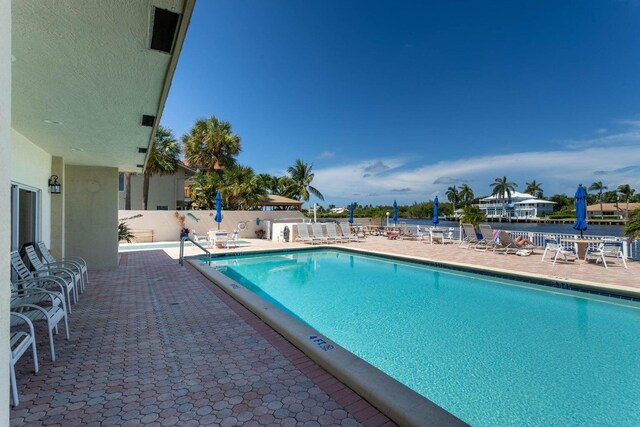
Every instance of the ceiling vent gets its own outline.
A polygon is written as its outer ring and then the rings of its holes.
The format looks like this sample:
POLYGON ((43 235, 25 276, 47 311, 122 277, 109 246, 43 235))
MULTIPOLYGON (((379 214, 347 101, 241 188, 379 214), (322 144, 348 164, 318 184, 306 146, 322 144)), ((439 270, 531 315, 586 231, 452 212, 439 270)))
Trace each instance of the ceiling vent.
POLYGON ((149 115, 143 115, 142 118, 141 125, 144 126, 153 127, 155 122, 155 116, 149 115))
POLYGON ((150 49, 161 51, 167 53, 172 53, 178 26, 180 18, 179 14, 165 9, 155 8, 150 49))
POLYGON ((139 147, 138 148, 138 153, 144 154, 147 153, 147 148, 139 147))

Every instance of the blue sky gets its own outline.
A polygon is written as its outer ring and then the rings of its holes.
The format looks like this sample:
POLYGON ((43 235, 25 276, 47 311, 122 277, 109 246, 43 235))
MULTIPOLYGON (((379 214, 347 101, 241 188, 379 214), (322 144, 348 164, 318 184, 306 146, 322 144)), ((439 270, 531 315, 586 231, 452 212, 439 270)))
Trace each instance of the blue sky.
POLYGON ((199 0, 196 6, 161 122, 179 136, 188 131, 197 118, 213 115, 230 122, 243 142, 239 162, 261 172, 282 175, 297 157, 314 164, 314 185, 325 195, 325 204, 345 205, 350 202, 381 204, 422 202, 444 194, 448 186, 468 183, 477 195, 488 195, 493 180, 504 175, 521 190, 533 179, 541 183, 546 196, 558 193, 574 194, 577 185, 601 181, 612 189, 625 182, 640 190, 640 2, 636 0, 520 1, 323 1, 199 0))

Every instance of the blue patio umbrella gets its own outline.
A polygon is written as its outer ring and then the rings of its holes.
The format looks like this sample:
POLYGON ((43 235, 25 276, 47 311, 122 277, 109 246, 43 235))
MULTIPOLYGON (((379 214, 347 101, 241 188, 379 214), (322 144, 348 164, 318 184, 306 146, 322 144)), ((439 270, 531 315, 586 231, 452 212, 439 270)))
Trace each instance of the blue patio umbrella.
POLYGON ((349 205, 349 217, 348 222, 352 224, 353 224, 354 219, 353 216, 354 212, 354 208, 353 203, 349 205))
POLYGON ((576 220, 572 227, 576 230, 579 230, 582 238, 583 235, 583 231, 587 230, 586 211, 586 200, 587 194, 583 186, 581 184, 576 192, 575 197, 576 220))
POLYGON ((435 226, 436 225, 439 223, 439 204, 438 197, 436 196, 434 201, 432 222, 435 226))
POLYGON ((397 209, 397 204, 396 200, 394 200, 393 205, 393 220, 395 225, 397 225, 398 220, 397 209))
POLYGON ((220 230, 220 224, 222 220, 222 206, 221 195, 219 191, 216 194, 216 214, 214 218, 214 219, 218 224, 218 230, 220 230))

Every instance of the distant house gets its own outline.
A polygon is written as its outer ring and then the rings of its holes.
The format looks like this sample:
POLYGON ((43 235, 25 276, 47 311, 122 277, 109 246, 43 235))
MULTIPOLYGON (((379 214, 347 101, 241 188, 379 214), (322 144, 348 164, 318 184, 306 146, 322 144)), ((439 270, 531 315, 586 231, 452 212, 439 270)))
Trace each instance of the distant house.
MULTIPOLYGON (((626 218, 626 212, 627 206, 626 202, 619 202, 618 204, 614 203, 603 203, 601 208, 600 203, 587 206, 587 218, 613 217, 617 217, 618 219, 622 219, 626 218)), ((629 210, 631 211, 640 208, 640 203, 629 203, 629 210)))
MULTIPOLYGON (((553 212, 554 202, 542 199, 537 199, 531 194, 516 192, 512 192, 510 200, 507 201, 504 214, 504 218, 534 218, 538 217, 542 214, 553 212)), ((487 218, 498 218, 503 217, 503 204, 500 196, 493 195, 479 200, 479 207, 485 214, 487 218)))
MULTIPOLYGON (((196 171, 183 163, 180 163, 176 172, 170 175, 163 175, 155 174, 151 176, 149 183, 149 187, 148 210, 170 210, 183 209, 191 201, 188 197, 188 181, 192 176, 196 174, 196 171)), ((131 174, 131 210, 142 210, 143 196, 142 198, 144 174, 131 174)), ((119 180, 119 210, 125 210, 126 188, 126 181, 124 173, 120 173, 119 180)))
POLYGON ((262 210, 293 210, 300 211, 302 206, 304 202, 298 200, 292 199, 282 196, 268 194, 258 208, 262 210))

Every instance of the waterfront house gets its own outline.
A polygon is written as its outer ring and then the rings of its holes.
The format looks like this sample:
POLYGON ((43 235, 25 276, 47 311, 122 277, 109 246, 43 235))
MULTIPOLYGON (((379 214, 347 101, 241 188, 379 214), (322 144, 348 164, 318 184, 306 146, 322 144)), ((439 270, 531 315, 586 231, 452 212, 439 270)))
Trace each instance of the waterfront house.
MULTIPOLYGON (((603 203, 601 208, 599 203, 587 206, 587 218, 610 219, 625 219, 627 216, 627 206, 626 202, 621 202, 617 203, 603 203)), ((629 203, 629 212, 640 208, 640 203, 629 203)))
POLYGON ((529 218, 538 218, 543 214, 553 212, 553 207, 556 202, 535 198, 533 195, 516 191, 511 193, 511 198, 506 202, 506 206, 503 206, 503 201, 500 196, 494 195, 480 199, 478 206, 485 214, 489 218, 499 218, 503 216, 503 207, 504 209, 504 218, 516 218, 520 219, 529 218))

